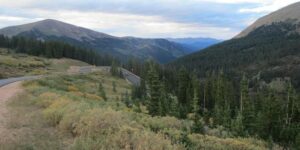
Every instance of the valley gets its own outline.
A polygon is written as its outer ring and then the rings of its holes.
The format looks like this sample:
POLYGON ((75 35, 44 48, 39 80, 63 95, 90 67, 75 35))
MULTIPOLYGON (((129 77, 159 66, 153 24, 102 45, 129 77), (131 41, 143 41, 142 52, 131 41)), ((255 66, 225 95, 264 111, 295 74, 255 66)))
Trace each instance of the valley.
MULTIPOLYGON (((20 17, 0 16, 0 52, 0 150, 51 150, 55 149, 62 150, 169 150, 300 150, 300 2, 256 1, 191 1, 187 2, 153 1, 130 2, 117 1, 79 2, 79 0, 65 6, 49 1, 41 3, 29 2, 13 14, 20 17)), ((6 2, 0 2, 5 9, 2 13, 8 13, 10 9, 21 6, 6 2)))

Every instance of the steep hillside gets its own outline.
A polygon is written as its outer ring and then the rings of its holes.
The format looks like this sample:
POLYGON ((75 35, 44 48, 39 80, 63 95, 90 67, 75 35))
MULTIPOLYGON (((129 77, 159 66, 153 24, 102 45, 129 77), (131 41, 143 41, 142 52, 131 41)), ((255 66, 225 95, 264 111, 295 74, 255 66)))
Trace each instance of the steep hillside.
POLYGON ((184 47, 179 44, 171 42, 167 40, 163 39, 147 39, 128 37, 116 37, 112 36, 102 33, 80 27, 54 20, 48 19, 41 21, 37 22, 23 25, 15 26, 4 28, 0 30, 0 34, 3 34, 7 36, 23 36, 41 40, 54 40, 66 42, 81 47, 94 49, 100 52, 104 52, 120 58, 121 59, 127 59, 130 57, 135 57, 141 59, 141 60, 152 59, 162 63, 168 62, 186 54, 187 53, 184 47))
MULTIPOLYGON (((246 36, 253 31, 258 28, 262 26, 265 26, 270 25, 273 23, 283 22, 287 22, 291 24, 298 24, 300 21, 300 2, 297 2, 297 3, 290 5, 277 11, 270 14, 259 19, 253 24, 246 29, 238 35, 235 37, 238 38, 244 37, 246 36)), ((300 33, 300 29, 298 26, 295 30, 299 33, 300 33)))
MULTIPOLYGON (((294 84, 298 87, 300 87, 300 78, 299 74, 300 70, 299 66, 300 64, 300 36, 298 32, 300 25, 296 19, 293 14, 300 14, 300 8, 290 10, 290 8, 300 7, 299 3, 287 7, 273 13, 277 16, 282 16, 281 20, 287 20, 285 21, 277 22, 277 19, 273 21, 269 20, 270 23, 265 24, 258 27, 244 36, 240 36, 249 31, 249 28, 244 31, 236 38, 211 47, 204 50, 179 59, 170 64, 177 66, 183 65, 192 70, 196 69, 201 76, 204 76, 206 71, 219 70, 232 74, 230 75, 241 74, 246 71, 249 75, 259 77, 265 81, 269 81, 277 77, 291 77, 294 84), (279 15, 283 12, 287 12, 287 10, 291 16, 287 15, 279 15), (289 20, 293 18, 292 22, 289 20)), ((263 18, 273 18, 271 16, 263 18)))

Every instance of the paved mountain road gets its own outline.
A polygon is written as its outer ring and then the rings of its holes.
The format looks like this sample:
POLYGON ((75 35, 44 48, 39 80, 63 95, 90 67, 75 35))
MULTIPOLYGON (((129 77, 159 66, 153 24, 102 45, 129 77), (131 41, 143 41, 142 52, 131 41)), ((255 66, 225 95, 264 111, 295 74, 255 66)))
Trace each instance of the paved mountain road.
POLYGON ((23 77, 18 77, 14 78, 2 79, 0 81, 0 87, 7 85, 11 83, 17 82, 20 81, 31 80, 40 78, 43 76, 25 76, 23 77))
MULTIPOLYGON (((0 87, 7 85, 11 83, 17 82, 19 81, 32 80, 37 79, 45 76, 41 75, 37 75, 39 76, 29 76, 19 77, 4 79, 0 79, 0 87)), ((90 73, 96 71, 102 70, 103 71, 109 71, 110 69, 110 67, 108 66, 102 66, 98 67, 90 66, 86 66, 82 67, 78 67, 77 71, 72 73, 75 74, 79 74, 90 73)), ((123 75, 126 80, 133 84, 133 85, 138 86, 140 85, 140 77, 137 76, 131 72, 123 68, 121 70, 123 75)))

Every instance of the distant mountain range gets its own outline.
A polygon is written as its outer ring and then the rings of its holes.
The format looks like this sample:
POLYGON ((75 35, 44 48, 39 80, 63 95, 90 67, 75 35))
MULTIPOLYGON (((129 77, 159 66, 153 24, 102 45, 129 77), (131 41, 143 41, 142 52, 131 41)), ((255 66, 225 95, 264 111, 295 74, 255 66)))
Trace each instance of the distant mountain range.
POLYGON ((278 77, 283 78, 287 77, 292 79, 294 85, 300 88, 300 10, 300 2, 299 2, 279 10, 259 19, 254 23, 234 38, 230 40, 215 45, 198 52, 196 52, 178 59, 168 65, 177 66, 185 66, 191 70, 197 71, 199 76, 204 76, 207 71, 216 70, 214 71, 222 70, 234 77, 237 73, 239 77, 244 73, 248 75, 269 81, 278 77))
POLYGON ((210 38, 168 38, 167 40, 178 43, 182 45, 188 50, 190 50, 191 53, 194 52, 201 50, 208 47, 216 44, 221 42, 221 40, 210 38))
POLYGON ((117 37, 113 36, 103 33, 80 27, 74 25, 51 19, 41 21, 27 24, 16 26, 7 27, 0 30, 0 34, 3 34, 7 36, 23 36, 41 40, 50 40, 61 41, 66 42, 73 45, 97 50, 97 51, 110 54, 122 60, 126 60, 132 57, 142 60, 152 59, 160 63, 164 63, 168 62, 185 55, 193 51, 188 47, 179 43, 174 42, 164 39, 150 39, 130 37, 117 37))

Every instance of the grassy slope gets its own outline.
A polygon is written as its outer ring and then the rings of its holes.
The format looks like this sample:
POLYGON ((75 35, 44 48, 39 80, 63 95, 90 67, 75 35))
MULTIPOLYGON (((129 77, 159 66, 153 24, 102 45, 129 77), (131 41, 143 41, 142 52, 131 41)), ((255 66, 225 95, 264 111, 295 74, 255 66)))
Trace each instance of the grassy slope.
POLYGON ((173 117, 152 117, 144 113, 144 109, 140 112, 135 111, 137 107, 129 108, 125 106, 124 99, 124 93, 130 93, 130 85, 124 80, 112 77, 107 73, 100 72, 87 75, 61 76, 26 82, 24 86, 28 92, 25 96, 12 102, 11 106, 19 109, 14 109, 17 114, 29 114, 19 118, 20 122, 23 120, 29 122, 28 126, 36 128, 41 132, 30 132, 29 135, 20 135, 19 139, 21 144, 13 144, 12 148, 45 149, 56 149, 60 147, 67 149, 152 149, 156 150, 161 149, 186 149, 186 146, 192 149, 237 149, 241 150, 245 149, 267 149, 267 144, 259 140, 248 138, 221 138, 226 131, 216 130, 209 133, 205 136, 198 134, 189 134, 193 122, 186 120, 179 120, 173 117), (108 99, 104 101, 98 89, 99 83, 102 83, 108 99), (117 86, 116 92, 113 91, 112 84, 113 80, 117 86), (23 111, 18 111, 21 107, 23 111), (22 101, 23 103, 17 102, 22 101))
POLYGON ((0 47, 0 79, 3 78, 14 77, 28 75, 32 75, 45 74, 57 72, 64 72, 71 66, 85 66, 89 64, 80 61, 69 59, 49 59, 40 57, 36 57, 23 54, 8 53, 7 49, 1 49, 0 47))

